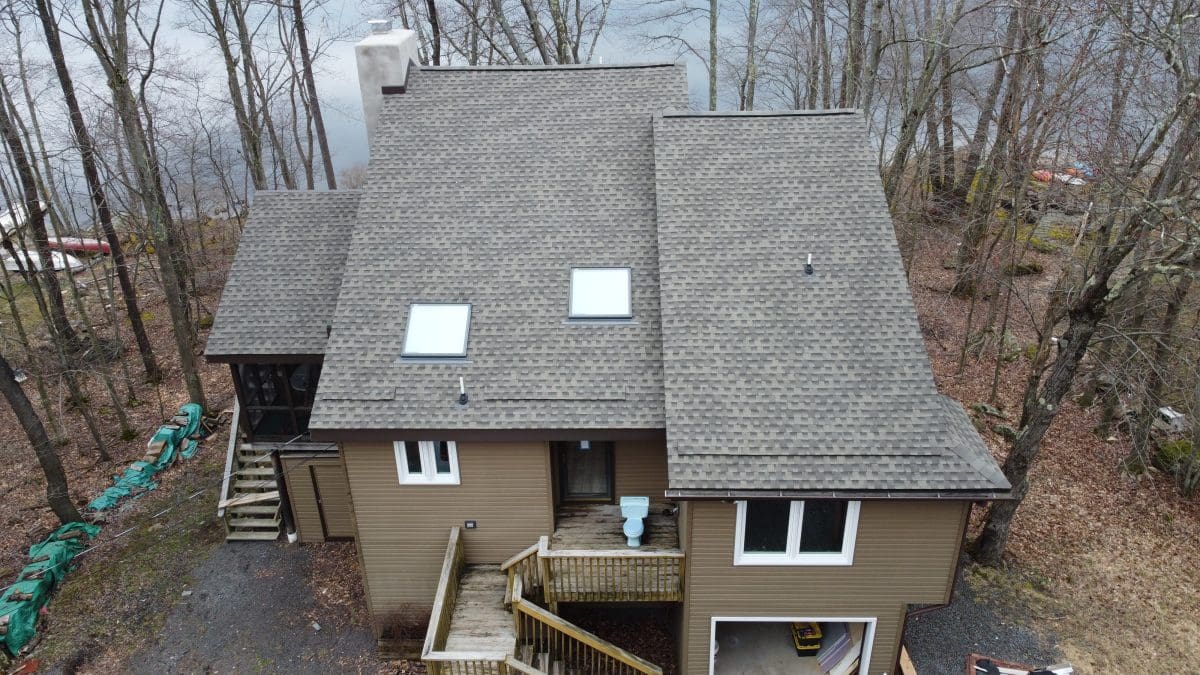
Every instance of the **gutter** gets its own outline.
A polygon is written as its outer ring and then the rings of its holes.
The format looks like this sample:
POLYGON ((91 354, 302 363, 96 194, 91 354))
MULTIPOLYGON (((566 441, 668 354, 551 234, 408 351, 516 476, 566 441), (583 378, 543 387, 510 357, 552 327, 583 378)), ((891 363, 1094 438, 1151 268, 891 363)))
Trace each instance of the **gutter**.
POLYGON ((943 491, 931 490, 722 490, 700 489, 667 489, 664 495, 669 498, 702 500, 761 499, 783 498, 794 499, 843 499, 866 500, 896 500, 911 499, 930 500, 1005 501, 1014 499, 1010 491, 978 490, 947 490, 943 491))

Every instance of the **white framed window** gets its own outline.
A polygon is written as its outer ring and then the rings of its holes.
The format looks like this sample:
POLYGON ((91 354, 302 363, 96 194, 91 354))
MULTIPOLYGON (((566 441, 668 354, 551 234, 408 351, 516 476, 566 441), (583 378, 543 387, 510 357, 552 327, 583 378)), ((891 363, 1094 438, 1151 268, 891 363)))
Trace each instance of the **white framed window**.
POLYGON ((830 500, 791 501, 787 500, 751 500, 737 502, 736 534, 734 564, 742 565, 852 565, 860 507, 860 501, 830 500))
POLYGON ((456 485, 460 483, 458 462, 455 441, 395 441, 394 448, 400 484, 435 484, 456 485))

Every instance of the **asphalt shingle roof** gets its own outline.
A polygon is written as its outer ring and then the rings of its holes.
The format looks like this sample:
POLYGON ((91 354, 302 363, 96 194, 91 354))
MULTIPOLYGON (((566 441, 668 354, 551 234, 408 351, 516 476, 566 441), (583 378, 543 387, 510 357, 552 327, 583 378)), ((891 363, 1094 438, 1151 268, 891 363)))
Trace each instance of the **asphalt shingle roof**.
POLYGON ((330 192, 260 191, 255 196, 206 346, 207 358, 258 355, 319 355, 325 352, 327 328, 332 317, 346 263, 347 245, 354 226, 360 192, 343 190, 330 192))
POLYGON ((317 434, 494 431, 591 432, 666 430, 670 493, 679 496, 855 494, 985 496, 1007 492, 1008 485, 962 407, 936 391, 862 116, 855 112, 698 114, 669 112, 687 107, 686 73, 677 65, 614 67, 424 68, 410 72, 404 93, 384 96, 364 192, 261 193, 256 201, 209 341, 208 355, 324 353, 324 366, 310 425, 317 434), (472 315, 465 359, 402 359, 409 309, 412 303, 470 303, 472 315), (568 321, 571 267, 631 267, 632 321, 568 321), (459 377, 465 381, 470 403, 458 405, 459 377), (811 253, 813 275, 803 269, 811 253))
POLYGON ((679 65, 584 68, 428 68, 410 72, 405 93, 384 97, 370 164, 311 423, 314 430, 379 429, 661 429, 664 424, 658 297, 652 121, 655 112, 687 105, 685 73, 679 65), (413 303, 471 303, 472 315, 466 361, 423 362, 400 359, 409 305, 413 303), (602 324, 566 321, 571 266, 628 266, 632 268, 633 321, 602 324), (464 377, 471 403, 458 406, 459 377, 464 377))
POLYGON ((1005 491, 1009 487, 961 407, 936 391, 862 116, 855 112, 816 114, 671 114, 656 120, 655 137, 659 248, 670 489, 678 495, 714 491, 1005 491), (807 276, 804 266, 811 253, 814 273, 807 276))

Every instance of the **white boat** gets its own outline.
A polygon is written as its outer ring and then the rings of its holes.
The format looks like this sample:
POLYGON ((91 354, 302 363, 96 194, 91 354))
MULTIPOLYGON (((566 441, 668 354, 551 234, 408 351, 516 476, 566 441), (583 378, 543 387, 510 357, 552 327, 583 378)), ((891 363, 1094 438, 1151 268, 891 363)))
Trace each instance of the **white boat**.
MULTIPOLYGON (((83 271, 87 266, 77 258, 63 252, 53 251, 51 255, 51 264, 54 271, 61 271, 68 268, 73 272, 83 271)), ((21 249, 15 249, 20 257, 25 271, 41 269, 41 260, 35 251, 29 251, 21 249)), ((3 263, 4 268, 10 272, 17 273, 22 271, 17 260, 5 249, 0 251, 0 259, 3 263)))
MULTIPOLYGON (((18 234, 24 227, 26 220, 26 211, 23 204, 15 204, 11 210, 0 213, 0 241, 8 238, 14 234, 18 234)), ((47 203, 39 201, 38 204, 40 210, 44 212, 47 208, 47 203)))

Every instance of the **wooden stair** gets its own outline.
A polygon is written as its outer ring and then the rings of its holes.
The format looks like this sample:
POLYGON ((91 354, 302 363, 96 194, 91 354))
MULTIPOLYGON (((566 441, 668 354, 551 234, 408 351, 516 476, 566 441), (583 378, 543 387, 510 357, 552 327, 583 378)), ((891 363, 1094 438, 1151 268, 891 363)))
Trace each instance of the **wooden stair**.
POLYGON ((245 443, 239 445, 235 453, 230 484, 230 495, 218 505, 224 510, 224 520, 226 527, 226 541, 268 541, 278 539, 281 531, 280 496, 273 465, 269 456, 262 450, 245 443))

